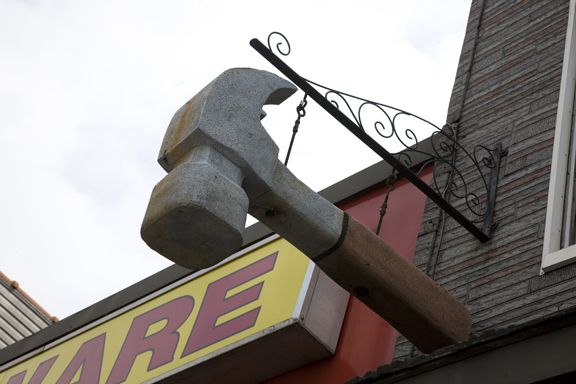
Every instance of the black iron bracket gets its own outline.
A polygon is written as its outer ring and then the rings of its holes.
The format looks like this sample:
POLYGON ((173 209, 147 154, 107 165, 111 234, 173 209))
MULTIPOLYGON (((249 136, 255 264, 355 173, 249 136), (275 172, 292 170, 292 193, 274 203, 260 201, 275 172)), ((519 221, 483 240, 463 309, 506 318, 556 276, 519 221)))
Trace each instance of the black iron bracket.
POLYGON ((275 46, 281 55, 286 56, 290 53, 290 46, 284 35, 274 31, 268 38, 268 48, 257 39, 250 40, 251 46, 305 93, 397 171, 419 189, 449 215, 479 240, 484 243, 489 240, 493 222, 494 205, 501 157, 507 153, 499 142, 492 150, 478 144, 471 154, 457 142, 457 131, 451 125, 445 125, 442 129, 411 113, 383 104, 364 99, 329 88, 305 79, 298 74, 272 52, 270 41, 272 36, 277 35, 284 40, 275 46), (364 113, 369 107, 386 116, 384 120, 377 120, 373 124, 378 135, 386 139, 393 138, 405 148, 397 154, 391 154, 366 132, 362 119, 364 113), (401 136, 396 127, 398 116, 412 117, 432 128, 431 139, 433 152, 424 152, 421 147, 413 129, 406 129, 401 136), (413 166, 410 153, 420 153, 429 155, 430 159, 415 173, 411 170, 413 166), (426 166, 434 163, 433 180, 431 187, 418 176, 426 166), (482 192, 470 191, 465 176, 475 184, 481 186, 482 192), (457 209, 445 199, 447 195, 456 198, 457 209), (350 117, 340 110, 338 101, 343 102, 350 117), (490 176, 487 182, 482 168, 490 169, 490 176), (351 106, 354 102, 361 104, 355 114, 351 106), (284 41, 289 49, 284 53, 280 48, 284 41), (464 153, 457 161, 456 154, 457 148, 459 154, 464 153), (326 92, 323 96, 316 88, 322 89, 326 92), (478 228, 475 223, 482 223, 482 229, 478 228))

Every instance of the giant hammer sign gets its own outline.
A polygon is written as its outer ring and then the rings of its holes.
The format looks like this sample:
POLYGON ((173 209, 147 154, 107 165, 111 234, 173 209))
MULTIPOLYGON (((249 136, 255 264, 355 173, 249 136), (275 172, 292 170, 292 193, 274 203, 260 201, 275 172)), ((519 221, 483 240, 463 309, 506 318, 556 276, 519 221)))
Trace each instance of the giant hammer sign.
POLYGON ((141 229, 142 238, 150 247, 177 264, 192 269, 208 268, 229 256, 241 247, 247 212, 290 242, 311 259, 333 280, 385 319, 424 353, 468 339, 471 326, 471 316, 462 304, 367 228, 310 189, 290 172, 278 159, 278 148, 259 121, 266 115, 261 108, 267 104, 280 104, 297 90, 293 84, 271 73, 252 69, 242 68, 229 70, 220 75, 176 112, 165 135, 158 161, 169 174, 154 187, 141 229))

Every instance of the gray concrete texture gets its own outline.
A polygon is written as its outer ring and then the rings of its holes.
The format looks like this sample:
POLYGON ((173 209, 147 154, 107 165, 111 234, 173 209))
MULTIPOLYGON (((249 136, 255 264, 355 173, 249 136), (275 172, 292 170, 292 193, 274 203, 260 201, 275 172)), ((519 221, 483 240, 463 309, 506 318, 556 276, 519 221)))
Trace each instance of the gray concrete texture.
POLYGON ((297 179, 278 159, 278 148, 259 121, 266 115, 261 108, 267 104, 280 104, 298 90, 293 84, 271 73, 247 68, 239 68, 225 71, 177 111, 169 125, 162 144, 158 161, 169 174, 154 188, 141 230, 142 237, 150 247, 179 265, 192 269, 208 268, 240 249, 247 211, 312 257, 322 253, 337 242, 341 232, 342 212, 297 179))

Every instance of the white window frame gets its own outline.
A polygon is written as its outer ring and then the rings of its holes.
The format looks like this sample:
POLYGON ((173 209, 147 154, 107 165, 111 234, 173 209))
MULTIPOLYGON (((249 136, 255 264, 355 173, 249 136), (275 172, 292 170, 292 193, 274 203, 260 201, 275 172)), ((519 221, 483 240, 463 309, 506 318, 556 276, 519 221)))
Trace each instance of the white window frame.
MULTIPOLYGON (((572 184, 567 188, 567 179, 574 179, 576 170, 576 150, 570 148, 570 141, 576 148, 576 129, 573 116, 576 84, 576 29, 574 23, 576 0, 570 0, 569 15, 567 30, 557 115, 552 159, 550 180, 545 228, 541 274, 549 272, 576 261, 576 245, 563 244, 563 231, 569 232, 574 229, 563 225, 565 212, 571 213, 575 208, 573 204, 574 188, 572 184)), ((576 226, 574 220, 568 220, 572 226, 576 226)))

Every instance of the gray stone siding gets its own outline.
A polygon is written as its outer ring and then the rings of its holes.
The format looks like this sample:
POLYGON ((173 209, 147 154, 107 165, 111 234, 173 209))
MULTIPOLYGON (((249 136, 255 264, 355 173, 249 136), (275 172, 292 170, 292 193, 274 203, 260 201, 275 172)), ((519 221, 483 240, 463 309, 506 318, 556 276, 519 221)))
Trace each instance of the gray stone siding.
MULTIPOLYGON (((478 143, 492 148, 499 141, 509 152, 503 159, 499 177, 494 219, 499 223, 487 243, 481 243, 448 216, 444 221, 440 209, 428 199, 418 240, 414 263, 467 306, 473 317, 472 333, 477 333, 527 321, 576 305, 576 263, 540 276, 544 230, 554 134, 568 15, 569 0, 474 0, 472 6, 449 107, 447 121, 457 128, 459 140, 465 148, 473 149, 478 143)), ((414 356, 419 353, 405 338, 399 335, 394 358, 414 356)), ((462 201, 453 201, 458 209, 465 209, 462 201)), ((459 158, 460 166, 465 169, 471 165, 459 158)), ((479 182, 471 180, 472 188, 479 182)))

